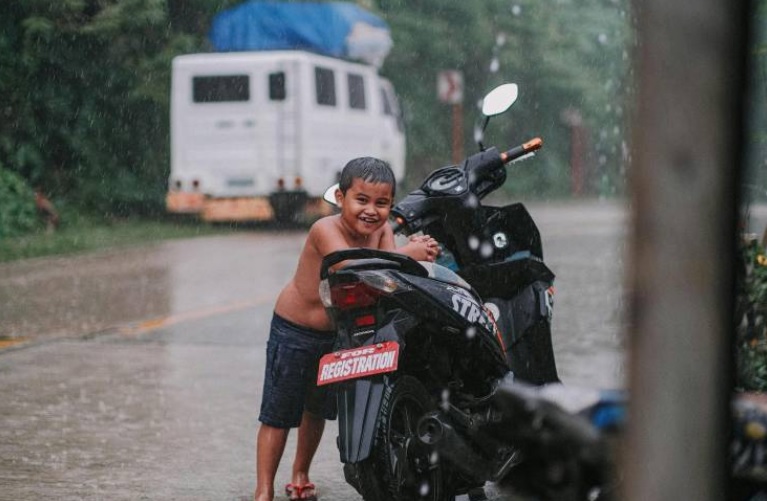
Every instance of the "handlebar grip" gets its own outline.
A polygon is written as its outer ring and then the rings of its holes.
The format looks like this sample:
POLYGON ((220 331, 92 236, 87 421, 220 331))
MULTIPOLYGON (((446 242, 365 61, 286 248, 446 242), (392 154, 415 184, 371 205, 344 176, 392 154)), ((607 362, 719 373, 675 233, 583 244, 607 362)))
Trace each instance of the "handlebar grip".
POLYGON ((405 222, 404 218, 400 217, 396 217, 392 219, 391 218, 390 223, 394 234, 396 234, 402 230, 406 223, 405 222))
POLYGON ((541 138, 536 137, 519 146, 512 148, 505 152, 501 153, 501 160, 505 163, 507 163, 541 148, 543 144, 541 138))

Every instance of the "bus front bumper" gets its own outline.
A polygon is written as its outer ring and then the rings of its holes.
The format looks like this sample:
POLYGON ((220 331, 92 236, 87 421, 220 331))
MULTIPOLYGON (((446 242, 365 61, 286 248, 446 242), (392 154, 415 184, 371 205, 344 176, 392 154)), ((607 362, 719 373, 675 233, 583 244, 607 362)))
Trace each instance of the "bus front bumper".
POLYGON ((201 215, 202 219, 209 222, 263 221, 270 220, 274 218, 274 213, 267 197, 241 198, 209 198, 205 200, 201 215))
POLYGON ((166 208, 170 213, 191 214, 202 212, 205 202, 205 198, 204 194, 196 192, 188 192, 172 191, 167 193, 166 198, 166 208))

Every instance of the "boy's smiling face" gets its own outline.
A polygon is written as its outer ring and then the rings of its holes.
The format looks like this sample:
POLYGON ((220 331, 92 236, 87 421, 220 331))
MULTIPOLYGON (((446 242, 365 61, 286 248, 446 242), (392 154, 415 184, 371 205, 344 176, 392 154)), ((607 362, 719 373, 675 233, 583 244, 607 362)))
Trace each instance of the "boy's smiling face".
POLYGON ((336 200, 341 208, 341 221, 344 227, 356 236, 367 237, 386 223, 392 206, 393 198, 391 185, 387 183, 372 183, 356 177, 344 195, 339 189, 336 193, 336 200))

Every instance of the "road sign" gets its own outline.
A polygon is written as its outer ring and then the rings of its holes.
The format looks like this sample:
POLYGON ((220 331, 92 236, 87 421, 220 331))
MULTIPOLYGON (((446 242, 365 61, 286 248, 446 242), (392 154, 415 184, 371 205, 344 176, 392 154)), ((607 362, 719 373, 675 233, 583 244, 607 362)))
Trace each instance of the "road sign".
POLYGON ((463 77, 461 71, 451 70, 447 70, 438 72, 437 87, 439 100, 448 104, 458 104, 463 102, 463 77))

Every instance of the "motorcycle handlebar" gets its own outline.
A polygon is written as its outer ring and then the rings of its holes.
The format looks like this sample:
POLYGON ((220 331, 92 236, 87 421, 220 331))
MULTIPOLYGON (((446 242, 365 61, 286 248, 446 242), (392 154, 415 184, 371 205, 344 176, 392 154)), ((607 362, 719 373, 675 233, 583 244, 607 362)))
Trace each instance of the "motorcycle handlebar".
MULTIPOLYGON (((499 187, 505 181, 504 165, 529 155, 541 148, 543 143, 541 138, 535 137, 520 145, 499 154, 497 148, 492 148, 473 155, 465 160, 463 167, 469 179, 469 189, 481 199, 490 192, 499 187)), ((429 221, 412 218, 412 213, 406 218, 395 212, 395 217, 391 221, 392 231, 396 234, 404 230, 408 233, 416 232, 429 221)), ((417 192, 422 196, 426 196, 435 189, 423 188, 417 192)), ((458 170, 459 165, 436 170, 435 174, 447 170, 458 170)))
POLYGON ((541 148, 543 144, 541 138, 537 137, 528 141, 521 145, 512 148, 501 154, 501 159, 504 163, 508 163, 525 155, 533 152, 541 148))

